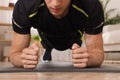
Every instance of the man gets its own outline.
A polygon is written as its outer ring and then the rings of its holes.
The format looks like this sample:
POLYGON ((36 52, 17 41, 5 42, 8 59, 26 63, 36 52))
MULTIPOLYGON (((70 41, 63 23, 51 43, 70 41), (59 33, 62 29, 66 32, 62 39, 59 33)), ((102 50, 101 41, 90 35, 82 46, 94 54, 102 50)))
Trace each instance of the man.
POLYGON ((14 35, 12 43, 12 45, 10 53, 10 61, 17 67, 31 68, 35 68, 38 63, 38 56, 39 48, 36 43, 34 43, 30 45, 30 28, 33 27, 37 29, 42 39, 42 44, 46 51, 44 55, 43 60, 51 60, 51 50, 54 48, 58 50, 64 50, 70 48, 72 51, 72 58, 73 66, 79 68, 93 67, 97 67, 101 65, 104 59, 103 43, 102 38, 102 31, 104 19, 102 7, 99 1, 97 0, 18 0, 18 1, 15 6, 13 14, 13 25, 14 35), (82 42, 81 37, 84 35, 85 38, 86 48, 81 47, 82 42))

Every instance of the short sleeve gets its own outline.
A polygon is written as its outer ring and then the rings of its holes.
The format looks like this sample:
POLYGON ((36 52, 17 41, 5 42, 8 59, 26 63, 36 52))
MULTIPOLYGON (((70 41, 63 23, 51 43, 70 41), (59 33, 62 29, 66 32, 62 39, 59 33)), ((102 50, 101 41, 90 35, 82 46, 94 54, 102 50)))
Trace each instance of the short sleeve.
POLYGON ((22 1, 23 0, 18 0, 16 4, 15 5, 13 12, 13 17, 12 22, 13 26, 13 30, 18 33, 23 34, 29 34, 30 32, 30 30, 31 26, 30 26, 28 14, 26 10, 22 1))
POLYGON ((97 1, 93 8, 92 8, 90 13, 89 14, 88 20, 86 22, 85 29, 85 33, 90 34, 96 34, 101 33, 103 28, 104 22, 104 15, 102 6, 99 1, 97 1))

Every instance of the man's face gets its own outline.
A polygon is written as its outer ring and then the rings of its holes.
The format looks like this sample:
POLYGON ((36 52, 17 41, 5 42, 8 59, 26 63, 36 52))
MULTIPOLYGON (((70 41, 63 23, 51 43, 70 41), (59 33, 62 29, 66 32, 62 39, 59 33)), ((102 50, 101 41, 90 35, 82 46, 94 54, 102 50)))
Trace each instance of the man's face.
POLYGON ((72 0, 45 0, 45 2, 50 12, 54 17, 58 18, 58 19, 63 17, 67 14, 69 5, 70 5, 71 1, 72 0))

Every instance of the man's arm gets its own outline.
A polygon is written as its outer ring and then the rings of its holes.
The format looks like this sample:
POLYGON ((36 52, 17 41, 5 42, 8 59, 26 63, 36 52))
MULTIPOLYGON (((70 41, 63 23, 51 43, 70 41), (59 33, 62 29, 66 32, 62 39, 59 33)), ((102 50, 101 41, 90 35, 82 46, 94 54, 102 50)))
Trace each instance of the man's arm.
POLYGON ((39 49, 36 44, 31 44, 33 45, 29 46, 30 42, 30 34, 24 34, 26 35, 19 34, 15 32, 14 33, 14 37, 13 37, 11 49, 10 54, 10 60, 13 64, 14 66, 18 67, 31 68, 35 68, 38 62, 38 49, 39 49))
POLYGON ((27 47, 29 46, 30 40, 30 35, 29 34, 25 35, 17 34, 19 33, 14 32, 14 36, 12 42, 12 44, 10 52, 10 60, 14 65, 18 67, 22 67, 22 62, 21 58, 22 50, 27 47))
POLYGON ((97 67, 101 65, 104 59, 104 54, 103 45, 102 34, 101 33, 96 35, 85 34, 85 38, 86 48, 80 47, 78 44, 74 43, 72 47, 72 52, 73 56, 72 54, 72 59, 74 67, 82 68, 89 67, 97 67))
POLYGON ((85 34, 85 40, 87 51, 89 55, 87 66, 90 67, 96 67, 101 65, 104 59, 104 55, 103 44, 102 33, 100 33, 95 35, 85 34))

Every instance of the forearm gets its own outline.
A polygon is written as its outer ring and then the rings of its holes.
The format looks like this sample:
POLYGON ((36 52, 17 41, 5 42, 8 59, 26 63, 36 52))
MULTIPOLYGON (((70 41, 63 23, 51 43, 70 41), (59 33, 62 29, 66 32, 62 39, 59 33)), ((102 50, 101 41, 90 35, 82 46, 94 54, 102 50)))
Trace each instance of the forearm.
POLYGON ((104 53, 103 44, 102 33, 95 35, 93 35, 85 34, 86 47, 88 51, 87 51, 89 55, 87 67, 97 67, 101 65, 104 59, 104 53))
POLYGON ((10 60, 14 66, 18 67, 22 67, 23 66, 22 63, 21 55, 23 50, 24 49, 29 46, 30 42, 30 35, 28 34, 25 35, 19 34, 15 32, 14 33, 14 34, 11 47, 10 54, 9 56, 10 60))

